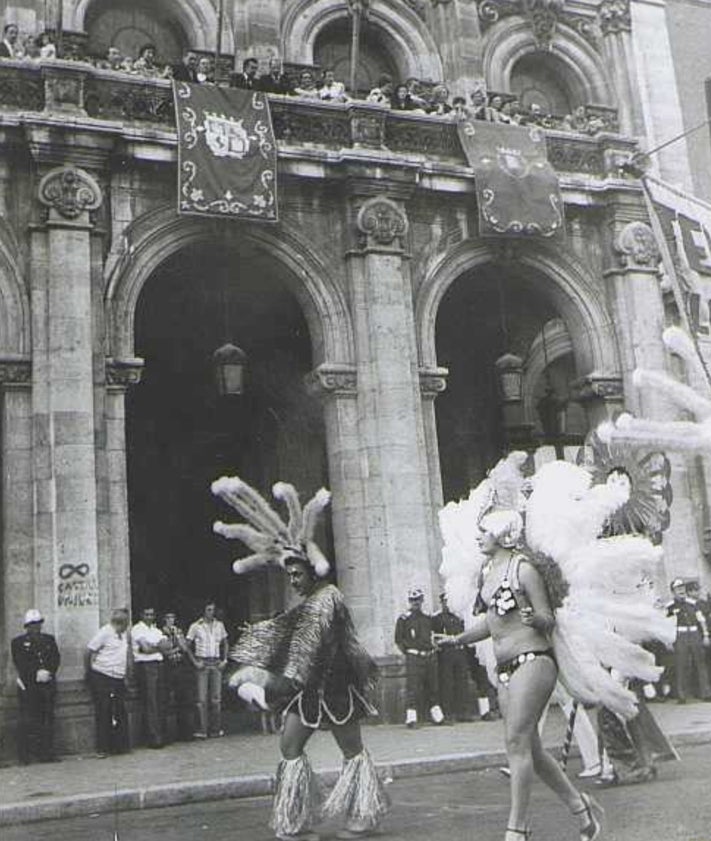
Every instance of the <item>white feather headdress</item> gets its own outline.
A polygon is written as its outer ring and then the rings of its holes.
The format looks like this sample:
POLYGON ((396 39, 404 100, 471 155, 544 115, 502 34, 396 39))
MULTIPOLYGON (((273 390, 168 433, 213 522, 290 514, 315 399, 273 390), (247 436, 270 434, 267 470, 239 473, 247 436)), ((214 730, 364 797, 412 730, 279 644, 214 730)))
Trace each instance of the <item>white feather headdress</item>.
POLYGON ((316 527, 321 514, 331 499, 330 492, 322 487, 302 508, 297 491, 290 483, 278 482, 272 488, 273 497, 286 505, 289 517, 287 523, 256 490, 238 477, 223 477, 212 483, 212 493, 220 497, 240 514, 248 523, 227 524, 219 521, 213 524, 214 532, 226 538, 239 540, 252 550, 252 554, 234 561, 233 570, 236 574, 243 574, 267 565, 279 565, 283 567, 288 558, 298 557, 311 566, 319 577, 327 576, 331 566, 314 540, 316 527))

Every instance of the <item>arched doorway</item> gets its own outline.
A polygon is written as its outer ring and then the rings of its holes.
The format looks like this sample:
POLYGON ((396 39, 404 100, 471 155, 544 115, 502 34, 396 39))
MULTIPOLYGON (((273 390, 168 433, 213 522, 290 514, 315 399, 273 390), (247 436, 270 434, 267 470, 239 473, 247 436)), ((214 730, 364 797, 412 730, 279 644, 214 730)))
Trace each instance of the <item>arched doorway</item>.
POLYGON ((326 483, 327 465, 320 404, 305 391, 303 377, 312 367, 311 339, 301 308, 284 276, 288 270, 266 252, 243 241, 237 246, 203 239, 172 254, 155 269, 143 287, 135 309, 135 351, 146 361, 143 380, 127 397, 127 450, 132 594, 135 607, 152 601, 160 610, 172 605, 184 622, 196 617, 204 598, 217 598, 231 626, 266 616, 283 607, 282 577, 259 573, 240 580, 231 573, 231 561, 246 550, 238 544, 222 541, 211 532, 214 519, 234 519, 234 511, 221 510, 210 492, 210 482, 220 475, 237 473, 267 495, 276 479, 290 480, 306 494, 326 483), (212 357, 215 350, 229 340, 247 353, 247 373, 243 395, 220 396, 216 384, 212 357))
POLYGON ((160 63, 177 62, 188 43, 186 35, 170 9, 170 5, 160 1, 148 4, 139 0, 95 0, 87 10, 85 24, 90 55, 103 56, 110 45, 116 47, 125 55, 136 58, 141 47, 150 42, 156 46, 157 57, 160 63))
POLYGON ((580 99, 582 92, 576 90, 570 73, 564 62, 558 56, 542 51, 536 51, 527 54, 518 59, 512 69, 510 79, 510 89, 526 108, 535 103, 539 105, 545 113, 560 115, 572 113, 575 107, 586 103, 580 99))
MULTIPOLYGON (((356 82, 357 91, 364 94, 376 86, 381 75, 388 74, 396 81, 403 77, 404 70, 398 67, 393 57, 393 45, 388 43, 389 39, 386 32, 376 26, 366 21, 362 23, 356 82)), ((350 73, 351 25, 350 18, 341 18, 324 27, 319 33, 314 44, 314 62, 323 69, 332 67, 337 78, 347 82, 350 73)))
POLYGON ((539 444, 553 443, 550 431, 541 414, 540 401, 550 393, 561 403, 560 441, 581 443, 587 430, 585 416, 581 409, 570 401, 571 383, 579 376, 570 344, 564 353, 552 347, 546 349, 546 325, 562 323, 554 302, 538 288, 534 270, 515 263, 505 265, 489 262, 467 270, 452 283, 442 297, 436 316, 435 335, 437 363, 449 369, 448 388, 436 401, 437 433, 444 502, 463 497, 484 478, 488 469, 512 446, 534 447, 539 444), (506 426, 512 418, 504 413, 504 403, 496 361, 506 354, 513 354, 522 361, 522 376, 529 366, 532 379, 527 385, 529 393, 528 411, 521 394, 520 416, 516 428, 506 426), (542 336, 544 363, 540 364, 542 336))

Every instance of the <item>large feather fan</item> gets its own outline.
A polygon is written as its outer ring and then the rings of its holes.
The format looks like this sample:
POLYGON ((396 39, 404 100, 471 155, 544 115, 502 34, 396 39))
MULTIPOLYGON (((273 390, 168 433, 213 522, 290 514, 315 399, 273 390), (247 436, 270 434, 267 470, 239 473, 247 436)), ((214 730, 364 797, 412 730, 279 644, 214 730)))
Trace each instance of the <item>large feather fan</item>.
POLYGON ((314 540, 316 528, 321 514, 330 501, 330 493, 322 487, 302 509, 297 491, 292 485, 282 482, 275 483, 272 490, 274 497, 285 504, 289 515, 286 524, 282 519, 256 490, 238 477, 223 477, 212 483, 212 492, 233 507, 247 522, 234 524, 215 522, 213 530, 224 538, 241 540, 253 553, 234 562, 233 572, 243 574, 267 565, 283 564, 286 558, 295 556, 300 557, 312 566, 319 577, 328 575, 330 565, 314 540))

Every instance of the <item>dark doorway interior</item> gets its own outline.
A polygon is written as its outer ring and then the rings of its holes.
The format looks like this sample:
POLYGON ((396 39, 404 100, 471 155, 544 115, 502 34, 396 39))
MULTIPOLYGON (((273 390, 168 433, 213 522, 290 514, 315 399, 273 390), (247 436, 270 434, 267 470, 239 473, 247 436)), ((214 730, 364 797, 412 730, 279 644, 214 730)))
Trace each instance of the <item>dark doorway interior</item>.
POLYGON ((210 492, 210 483, 222 474, 239 474, 270 498, 271 484, 280 479, 293 482, 306 495, 326 482, 326 461, 320 404, 305 391, 303 377, 312 368, 310 336, 300 306, 283 279, 283 269, 265 254, 240 246, 239 250, 216 243, 213 247, 190 247, 168 259, 145 285, 136 311, 136 354, 146 359, 143 381, 128 395, 127 436, 132 586, 134 609, 151 602, 160 610, 173 606, 184 623, 196 617, 205 598, 216 598, 233 628, 246 619, 259 619, 283 607, 283 577, 263 573, 239 578, 231 572, 231 560, 248 552, 238 543, 225 541, 211 533, 214 519, 237 520, 237 513, 222 507, 210 492), (213 351, 228 341, 242 348, 248 356, 245 393, 240 396, 218 396, 212 360, 213 351))
POLYGON ((450 370, 447 390, 437 398, 436 407, 440 461, 445 501, 462 498, 485 477, 487 471, 504 454, 506 443, 502 422, 502 408, 494 362, 506 352, 525 358, 534 339, 548 320, 557 317, 555 309, 516 265, 497 266, 492 264, 472 270, 461 277, 449 288, 440 305, 437 320, 436 339, 438 363, 450 370))

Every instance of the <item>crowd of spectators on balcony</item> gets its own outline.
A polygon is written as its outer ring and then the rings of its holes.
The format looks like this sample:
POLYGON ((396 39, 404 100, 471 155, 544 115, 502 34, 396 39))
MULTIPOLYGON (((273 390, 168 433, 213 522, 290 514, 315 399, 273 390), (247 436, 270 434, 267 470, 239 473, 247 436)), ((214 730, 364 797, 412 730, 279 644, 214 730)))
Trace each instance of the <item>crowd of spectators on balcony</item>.
MULTIPOLYGON (((439 117, 457 122, 479 120, 512 125, 536 125, 540 127, 593 135, 605 130, 607 124, 600 116, 590 114, 585 106, 578 106, 568 115, 561 117, 549 114, 535 102, 525 106, 514 96, 486 92, 483 88, 475 88, 466 99, 463 95, 452 98, 446 85, 423 83, 413 77, 397 83, 388 75, 383 75, 369 92, 349 92, 330 67, 320 72, 315 68, 303 68, 294 77, 285 73, 280 58, 269 58, 267 71, 259 75, 259 61, 251 56, 244 60, 240 71, 229 73, 220 68, 216 74, 214 58, 191 50, 185 52, 181 61, 175 64, 159 63, 155 44, 147 43, 139 49, 137 56, 126 56, 116 46, 110 46, 103 57, 96 59, 82 59, 75 45, 69 44, 62 49, 62 58, 88 60, 99 68, 147 78, 173 79, 200 84, 228 84, 234 87, 323 102, 346 103, 356 98, 392 110, 439 117)), ((3 38, 0 47, 0 59, 51 60, 58 56, 52 32, 43 32, 38 36, 21 38, 17 24, 4 25, 3 38)))

